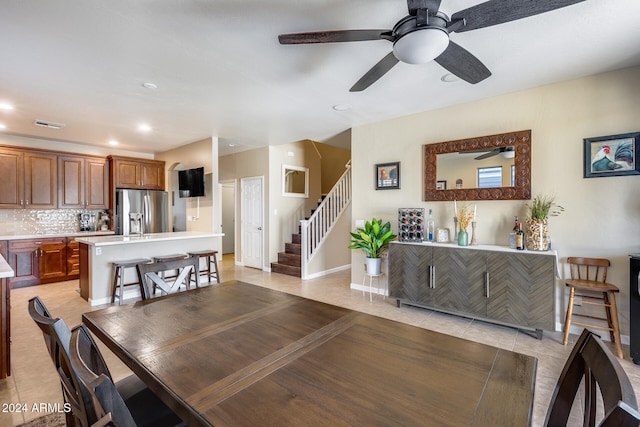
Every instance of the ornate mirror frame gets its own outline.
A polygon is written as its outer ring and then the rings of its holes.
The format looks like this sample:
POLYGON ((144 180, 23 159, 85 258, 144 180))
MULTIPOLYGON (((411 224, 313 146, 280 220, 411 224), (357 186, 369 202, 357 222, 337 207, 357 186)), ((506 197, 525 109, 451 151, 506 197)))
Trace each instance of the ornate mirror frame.
POLYGON ((527 200, 531 198, 531 130, 520 131, 444 142, 424 145, 424 201, 480 200, 527 200), (494 188, 445 189, 441 190, 436 190, 437 170, 437 155, 441 154, 499 148, 499 147, 514 146, 515 156, 514 160, 515 170, 515 186, 494 188))

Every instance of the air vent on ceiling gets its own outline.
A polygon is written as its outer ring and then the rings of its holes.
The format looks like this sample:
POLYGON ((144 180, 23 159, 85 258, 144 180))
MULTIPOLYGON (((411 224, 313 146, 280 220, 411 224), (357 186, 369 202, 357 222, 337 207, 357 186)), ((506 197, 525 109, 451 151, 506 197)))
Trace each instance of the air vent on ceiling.
POLYGON ((35 120, 34 124, 37 126, 45 127, 55 129, 59 129, 65 126, 65 124, 52 122, 41 120, 35 120))

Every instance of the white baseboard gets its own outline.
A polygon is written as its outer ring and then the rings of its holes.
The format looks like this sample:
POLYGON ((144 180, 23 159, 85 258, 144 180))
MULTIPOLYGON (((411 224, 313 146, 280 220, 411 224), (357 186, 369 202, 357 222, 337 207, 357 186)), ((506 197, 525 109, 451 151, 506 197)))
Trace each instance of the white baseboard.
POLYGON ((308 280, 317 278, 321 277, 337 272, 346 270, 351 268, 351 264, 347 264, 342 266, 327 270, 326 270, 308 275, 302 280, 308 280))

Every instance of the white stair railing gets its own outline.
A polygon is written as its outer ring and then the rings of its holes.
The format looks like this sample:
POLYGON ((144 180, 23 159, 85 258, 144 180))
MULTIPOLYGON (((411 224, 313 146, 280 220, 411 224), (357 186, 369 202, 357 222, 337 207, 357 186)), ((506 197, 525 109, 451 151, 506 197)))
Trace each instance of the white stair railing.
POLYGON ((304 280, 308 277, 307 270, 308 264, 327 235, 333 227, 336 221, 351 201, 351 162, 349 161, 346 166, 346 170, 338 180, 334 186, 308 220, 301 220, 301 275, 304 280))

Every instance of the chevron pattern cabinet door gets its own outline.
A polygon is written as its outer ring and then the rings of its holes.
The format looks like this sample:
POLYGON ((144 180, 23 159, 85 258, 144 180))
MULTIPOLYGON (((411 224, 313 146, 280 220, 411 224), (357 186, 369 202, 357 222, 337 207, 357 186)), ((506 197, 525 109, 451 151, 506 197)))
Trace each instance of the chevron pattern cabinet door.
POLYGON ((489 270, 489 296, 487 304, 487 317, 503 322, 532 328, 554 330, 555 284, 555 257, 548 255, 524 254, 513 254, 494 252, 487 253, 489 270))
POLYGON ((429 283, 429 268, 431 264, 432 256, 432 247, 415 244, 391 244, 389 248, 389 296, 403 300, 427 304, 431 302, 431 290, 429 283))
POLYGON ((450 248, 443 248, 434 249, 433 260, 435 267, 435 286, 433 290, 433 305, 439 308, 471 315, 486 316, 486 304, 484 279, 486 270, 486 255, 484 251, 450 248))

